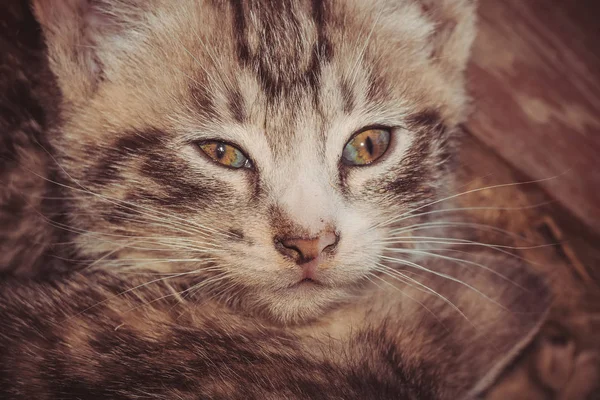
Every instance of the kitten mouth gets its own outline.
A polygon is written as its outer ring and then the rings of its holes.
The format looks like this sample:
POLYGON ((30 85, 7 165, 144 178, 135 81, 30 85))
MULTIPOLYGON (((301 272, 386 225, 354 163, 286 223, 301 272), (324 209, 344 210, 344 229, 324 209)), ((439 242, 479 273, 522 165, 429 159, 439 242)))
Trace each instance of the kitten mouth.
POLYGON ((323 286, 323 284, 313 278, 305 277, 297 282, 291 286, 289 287, 292 288, 315 286, 323 286))

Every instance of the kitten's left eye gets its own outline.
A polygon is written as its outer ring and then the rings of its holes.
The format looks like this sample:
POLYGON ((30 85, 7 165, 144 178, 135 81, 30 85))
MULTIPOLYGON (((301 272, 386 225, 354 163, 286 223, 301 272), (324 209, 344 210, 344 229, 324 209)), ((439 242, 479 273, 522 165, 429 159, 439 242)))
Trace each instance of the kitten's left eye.
POLYGON ((209 157, 214 161, 222 165, 232 168, 238 169, 243 167, 248 168, 252 167, 251 161, 245 156, 243 152, 233 145, 224 142, 216 141, 206 141, 199 144, 200 149, 209 157))
POLYGON ((368 129, 355 134, 348 142, 345 146, 342 156, 343 162, 348 165, 364 165, 371 164, 382 156, 386 151, 390 144, 390 131, 386 129, 368 129))

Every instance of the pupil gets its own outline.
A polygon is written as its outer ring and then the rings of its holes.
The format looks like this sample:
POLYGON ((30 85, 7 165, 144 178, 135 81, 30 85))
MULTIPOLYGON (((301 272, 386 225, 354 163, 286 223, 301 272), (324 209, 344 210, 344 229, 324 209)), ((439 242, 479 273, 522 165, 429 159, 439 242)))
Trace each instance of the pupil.
POLYGON ((216 148, 216 156, 218 159, 222 159, 225 154, 226 150, 225 145, 223 144, 218 144, 216 148))
POLYGON ((369 135, 365 141, 366 149, 372 157, 374 148, 372 140, 369 135))

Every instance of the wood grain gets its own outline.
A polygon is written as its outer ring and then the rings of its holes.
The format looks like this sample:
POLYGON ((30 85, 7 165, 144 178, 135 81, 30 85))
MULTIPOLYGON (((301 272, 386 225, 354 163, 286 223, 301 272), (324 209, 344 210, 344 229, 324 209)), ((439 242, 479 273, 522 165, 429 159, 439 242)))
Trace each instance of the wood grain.
POLYGON ((548 194, 535 184, 504 185, 508 182, 522 182, 528 180, 524 175, 510 166, 490 148, 468 133, 463 139, 457 172, 461 190, 469 193, 456 199, 460 206, 460 221, 475 222, 478 228, 469 228, 472 240, 493 245, 516 246, 519 255, 530 267, 545 275, 555 299, 548 321, 542 332, 522 355, 519 361, 508 370, 485 398, 489 400, 519 399, 542 400, 583 400, 600 398, 600 343, 597 339, 600 327, 600 269, 594 267, 600 265, 600 248, 596 245, 599 239, 590 233, 583 223, 574 218, 557 202, 551 202, 548 194), (485 229, 486 226, 503 229, 499 231, 485 229))
POLYGON ((479 19, 479 36, 475 44, 473 60, 469 69, 470 87, 475 99, 475 112, 468 125, 471 132, 520 171, 532 179, 545 180, 539 185, 595 232, 600 232, 600 26, 600 2, 589 0, 559 1, 537 0, 484 0, 480 2, 479 19))

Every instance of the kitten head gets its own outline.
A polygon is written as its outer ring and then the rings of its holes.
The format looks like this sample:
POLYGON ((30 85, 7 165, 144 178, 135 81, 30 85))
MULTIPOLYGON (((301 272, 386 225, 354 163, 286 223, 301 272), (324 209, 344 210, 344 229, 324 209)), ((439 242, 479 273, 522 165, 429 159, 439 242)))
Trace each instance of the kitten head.
POLYGON ((64 95, 63 127, 53 140, 59 154, 58 161, 74 195, 71 227, 78 231, 77 250, 96 267, 128 269, 144 268, 169 273, 169 279, 185 279, 191 292, 209 293, 287 323, 315 317, 325 310, 348 299, 377 269, 386 236, 404 214, 432 201, 444 180, 444 161, 449 157, 448 138, 464 117, 465 100, 463 74, 473 36, 473 5, 467 0, 292 1, 108 0, 99 1, 69 0, 51 3, 41 0, 33 3, 47 40, 52 67, 64 95))

